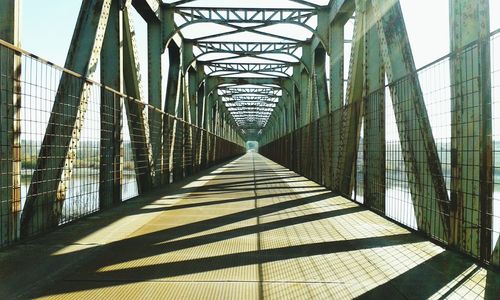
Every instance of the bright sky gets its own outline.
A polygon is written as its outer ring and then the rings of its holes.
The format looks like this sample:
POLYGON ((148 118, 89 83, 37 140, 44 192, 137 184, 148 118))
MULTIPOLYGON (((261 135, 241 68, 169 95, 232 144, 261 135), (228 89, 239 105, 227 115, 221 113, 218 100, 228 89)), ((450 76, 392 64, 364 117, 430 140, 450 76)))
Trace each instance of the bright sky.
MULTIPOLYGON (((22 44, 25 49, 58 64, 63 65, 82 0, 52 0, 48 1, 32 0, 22 0, 22 44)), ((402 7, 417 66, 421 66, 430 62, 449 51, 448 33, 449 29, 448 20, 448 0, 401 0, 402 7)), ((491 0, 490 5, 492 14, 491 21, 491 30, 500 28, 500 0, 491 0)), ((139 44, 146 45, 145 33, 145 26, 136 13, 135 21, 139 40, 139 44)), ((146 58, 146 49, 140 49, 142 58, 146 58)))

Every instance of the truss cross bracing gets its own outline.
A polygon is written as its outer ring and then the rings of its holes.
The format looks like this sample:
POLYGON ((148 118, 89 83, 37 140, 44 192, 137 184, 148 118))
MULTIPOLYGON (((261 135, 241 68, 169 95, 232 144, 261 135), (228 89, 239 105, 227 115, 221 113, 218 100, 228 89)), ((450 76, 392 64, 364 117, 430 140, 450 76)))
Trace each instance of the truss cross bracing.
POLYGON ((240 1, 236 4, 225 1, 168 1, 168 6, 173 15, 175 30, 171 33, 172 37, 178 35, 192 47, 193 57, 185 61, 203 69, 205 76, 218 78, 218 82, 224 82, 223 78, 239 78, 238 83, 227 85, 219 85, 215 94, 219 96, 233 119, 240 129, 247 129, 259 130, 264 128, 277 105, 289 91, 285 91, 282 86, 271 86, 262 79, 259 84, 250 84, 249 78, 292 80, 294 66, 305 66, 301 59, 304 45, 310 42, 314 35, 318 21, 318 10, 321 4, 316 1, 286 1, 259 2, 259 9, 249 1, 240 1))

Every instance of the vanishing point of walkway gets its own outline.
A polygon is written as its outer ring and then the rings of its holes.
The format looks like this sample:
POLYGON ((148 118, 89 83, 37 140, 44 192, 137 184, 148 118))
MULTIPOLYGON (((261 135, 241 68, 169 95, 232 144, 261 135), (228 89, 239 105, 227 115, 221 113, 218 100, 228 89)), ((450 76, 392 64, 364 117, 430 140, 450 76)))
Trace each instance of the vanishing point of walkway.
POLYGON ((399 298, 493 298, 499 295, 500 282, 496 273, 485 270, 458 254, 448 251, 381 217, 254 153, 249 154, 199 176, 190 182, 174 185, 152 195, 133 200, 122 206, 89 217, 45 236, 8 249, 0 254, 0 297, 80 299, 280 299, 399 298))

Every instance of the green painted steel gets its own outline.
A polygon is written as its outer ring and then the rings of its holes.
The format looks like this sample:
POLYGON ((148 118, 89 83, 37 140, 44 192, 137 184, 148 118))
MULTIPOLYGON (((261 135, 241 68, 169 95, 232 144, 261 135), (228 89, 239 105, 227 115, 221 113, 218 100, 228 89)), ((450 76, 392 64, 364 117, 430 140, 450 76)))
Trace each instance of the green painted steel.
MULTIPOLYGON (((120 202, 123 170, 121 105, 125 106, 139 193, 144 193, 152 187, 184 178, 220 159, 240 153, 245 140, 259 141, 262 153, 346 197, 352 197, 354 191, 362 190, 364 204, 379 213, 388 215, 389 179, 393 174, 405 174, 395 180, 407 190, 403 193, 420 232, 490 264, 491 253, 500 250, 491 244, 493 227, 493 163, 490 29, 488 0, 450 0, 451 54, 444 58, 450 65, 450 85, 443 89, 451 91, 450 176, 442 156, 448 154, 446 147, 436 143, 425 96, 420 84, 399 0, 331 0, 326 6, 300 0, 291 0, 300 7, 206 7, 192 0, 164 3, 158 0, 90 0, 83 3, 66 63, 66 68, 81 75, 63 72, 21 218, 21 235, 25 237, 58 225, 86 114, 90 81, 100 57, 101 63, 99 189, 100 208, 104 208, 120 202), (134 30, 129 16, 132 5, 147 23, 148 53, 147 100, 144 96, 134 30), (226 26, 227 31, 210 32, 200 36, 185 34, 188 27, 207 23, 226 26), (267 29, 286 24, 299 26, 309 33, 304 38, 267 29), (394 111, 398 141, 387 141, 386 111, 394 111), (166 97, 162 108, 162 58, 166 48, 169 56, 166 97), (354 37, 345 36, 345 24, 355 17, 354 37), (349 65, 344 64, 345 43, 353 43, 349 65), (230 38, 242 33, 260 36, 260 40, 230 38), (346 83, 343 72, 347 67, 350 71, 346 83), (447 186, 446 177, 451 177, 451 186, 447 186)), ((0 56, 1 66, 8 66, 7 83, 0 101, 2 129, 0 133, 1 167, 10 171, 0 174, 2 197, 0 216, 0 246, 17 237, 17 213, 21 211, 19 189, 20 174, 19 99, 16 85, 18 56, 4 51, 0 56)), ((0 0, 4 8, 0 13, 0 38, 16 45, 17 1, 0 0)))
POLYGON ((355 167, 355 160, 358 146, 362 114, 362 104, 364 73, 363 67, 364 63, 365 48, 364 31, 365 22, 364 17, 364 12, 361 8, 357 8, 354 29, 352 52, 350 60, 346 97, 346 105, 342 116, 343 122, 341 129, 340 149, 338 163, 333 185, 334 189, 343 195, 350 196, 352 192, 354 183, 354 179, 353 175, 355 167))
MULTIPOLYGON (((160 20, 154 20, 147 22, 148 58, 148 77, 147 81, 148 85, 148 98, 147 100, 150 105, 161 110, 162 98, 162 84, 162 61, 161 56, 164 48, 162 42, 162 26, 160 20)), ((152 151, 153 166, 155 175, 153 178, 153 185, 159 185, 161 181, 161 147, 162 143, 161 138, 162 125, 161 114, 157 113, 152 113, 148 118, 152 151)))
MULTIPOLYGON (((101 88, 101 112, 100 116, 101 128, 101 152, 99 176, 99 204, 100 208, 106 208, 121 202, 122 196, 121 192, 122 176, 121 152, 122 144, 121 130, 122 114, 121 110, 122 104, 122 99, 104 88, 101 88)), ((123 42, 123 37, 121 25, 122 12, 118 2, 112 1, 105 35, 101 52, 100 63, 101 80, 102 84, 120 92, 123 90, 122 83, 122 53, 121 46, 123 42)))
MULTIPOLYGON (((89 85, 82 80, 76 80, 67 74, 63 73, 42 144, 24 208, 21 218, 21 236, 25 237, 35 232, 41 231, 58 224, 62 209, 68 182, 71 177, 73 165, 87 106, 89 85)), ((111 0, 92 0, 83 2, 65 65, 66 68, 89 77, 94 74, 99 59, 109 13, 111 0)))
POLYGON ((365 204, 378 212, 385 213, 385 192, 386 152, 385 125, 385 72, 382 57, 377 27, 370 24, 376 24, 376 19, 374 14, 372 5, 368 3, 364 17, 366 30, 365 39, 365 52, 364 72, 365 78, 363 91, 364 103, 364 137, 363 146, 364 168, 364 196, 365 204))
MULTIPOLYGON (((396 120, 404 159, 408 173, 411 193, 417 220, 418 228, 440 240, 447 241, 449 234, 449 201, 442 170, 431 128, 418 77, 411 77, 397 85, 390 85, 391 96, 396 116, 396 120), (438 216, 434 217, 436 211, 438 216)), ((385 68, 389 84, 395 81, 415 72, 415 66, 405 26, 399 1, 373 1, 372 2, 378 22, 379 36, 385 68)))
POLYGON ((123 62, 124 82, 126 94, 135 99, 139 99, 141 102, 132 102, 126 101, 125 104, 130 135, 136 167, 136 172, 138 187, 140 193, 147 191, 152 187, 154 173, 153 156, 150 138, 150 125, 147 120, 146 112, 144 109, 146 103, 144 98, 137 51, 137 44, 136 44, 133 26, 127 8, 123 10, 123 27, 124 41, 123 45, 124 57, 123 62))
POLYGON ((450 240, 451 244, 468 253, 488 261, 491 254, 492 202, 493 191, 492 160, 492 122, 490 62, 489 23, 489 8, 487 0, 474 1, 452 0, 450 4, 450 30, 451 50, 458 53, 450 61, 452 114, 451 157, 452 164, 451 197, 451 233, 450 240), (469 46, 478 39, 480 43, 469 46))
MULTIPOLYGON (((17 240, 19 228, 19 220, 21 209, 21 141, 20 136, 21 130, 20 117, 21 95, 21 89, 19 81, 21 74, 21 62, 18 56, 12 51, 0 51, 0 65, 2 70, 0 94, 0 171, 0 206, 0 245, 9 244, 17 240)), ((19 45, 19 8, 20 2, 11 0, 0 0, 0 39, 17 46, 19 45)))

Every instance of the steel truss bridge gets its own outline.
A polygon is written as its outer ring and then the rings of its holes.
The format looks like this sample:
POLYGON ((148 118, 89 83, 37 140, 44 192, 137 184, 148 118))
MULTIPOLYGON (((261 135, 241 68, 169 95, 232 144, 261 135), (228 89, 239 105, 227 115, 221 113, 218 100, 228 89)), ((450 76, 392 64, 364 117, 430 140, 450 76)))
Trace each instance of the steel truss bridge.
MULTIPOLYGON (((199 264, 138 269, 136 273, 112 269, 125 261, 109 256, 110 264, 98 264, 88 282, 143 282, 258 264, 260 277, 254 281, 264 283, 266 262, 371 248, 365 244, 325 241, 318 222, 325 215, 337 215, 328 209, 341 204, 342 210, 364 210, 362 217, 329 224, 331 233, 348 223, 351 231, 343 235, 363 240, 388 233, 382 227, 398 235, 375 241, 388 249, 396 244, 427 245, 405 258, 417 266, 379 277, 396 278, 362 288, 347 288, 347 295, 329 291, 325 297, 347 298, 363 295, 378 298, 396 286, 402 297, 462 297, 473 290, 466 282, 482 282, 476 296, 498 298, 500 280, 500 31, 490 27, 490 0, 449 0, 450 53, 417 70, 400 0, 306 0, 257 1, 174 0, 83 0, 64 66, 59 66, 29 52, 20 45, 21 0, 0 0, 0 249, 5 249, 7 258, 25 253, 19 247, 92 221, 118 209, 127 200, 162 195, 164 187, 189 190, 182 199, 194 201, 171 207, 166 204, 167 195, 146 208, 153 212, 179 210, 179 215, 193 222, 182 223, 174 235, 163 220, 102 248, 137 247, 152 256, 185 249, 152 233, 165 232, 166 236, 175 240, 198 232, 192 226, 230 225, 220 211, 198 210, 182 216, 182 209, 196 206, 198 200, 217 205, 245 200, 225 199, 233 191, 238 199, 251 199, 253 211, 242 211, 227 215, 238 223, 249 217, 257 223, 251 228, 209 234, 217 242, 239 236, 238 230, 257 235, 258 248, 249 254, 230 254, 224 259, 193 257, 199 264), (264 239, 265 231, 288 227, 283 220, 269 223, 263 216, 296 207, 288 206, 287 195, 314 193, 318 187, 330 195, 323 211, 314 204, 319 196, 296 196, 314 213, 303 217, 288 210, 292 227, 307 220, 311 225, 303 231, 323 241, 319 246, 290 245, 284 251, 268 246, 281 240, 277 233, 272 242, 264 239), (181 188, 182 183, 218 166, 215 177, 201 180, 209 183, 219 178, 213 188, 181 188), (147 25, 147 46, 138 43, 132 15, 136 11, 147 25), (441 274, 436 283, 423 266, 428 263, 441 274), (430 276, 429 283, 415 282, 415 295, 408 293, 409 282, 430 276), (305 192, 292 179, 299 176, 306 183, 305 192), (138 49, 147 49, 147 62, 141 62, 138 49), (400 236, 401 230, 410 230, 411 242, 400 236), (272 205, 258 200, 267 196, 277 201, 272 205), (444 251, 421 262, 417 257, 444 251), (167 243, 165 253, 155 250, 162 243, 167 243), (110 273, 111 278, 101 278, 99 272, 110 273), (147 63, 147 79, 140 73, 147 63), (202 264, 218 263, 212 270, 202 264), (205 213, 214 219, 199 219, 205 213), (225 260, 242 260, 234 265, 225 260), (245 155, 247 142, 252 151, 245 155)), ((0 274, 20 270, 7 281, 8 287, 0 282, 0 296, 21 295, 17 285, 25 276, 30 279, 28 262, 66 266, 66 260, 58 260, 59 254, 70 260, 91 255, 86 249, 73 257, 57 253, 44 257, 34 253, 18 266, 9 265, 0 252, 0 274)), ((30 296, 77 294, 85 290, 62 285, 30 296)), ((257 298, 287 298, 287 289, 275 292, 265 284, 255 291, 257 298)), ((210 297, 208 292, 187 287, 181 294, 187 297, 210 297)), ((120 286, 120 284, 90 284, 88 291, 120 286)), ((231 289, 222 283, 211 296, 217 298, 231 289)), ((322 297, 298 288, 298 298, 322 297)), ((142 263, 143 254, 123 254, 142 263)), ((378 258, 391 264, 384 254, 368 259, 375 264, 378 258)), ((190 247, 201 246, 198 241, 186 240, 190 247)), ((394 258, 402 254, 385 253, 394 258)))

